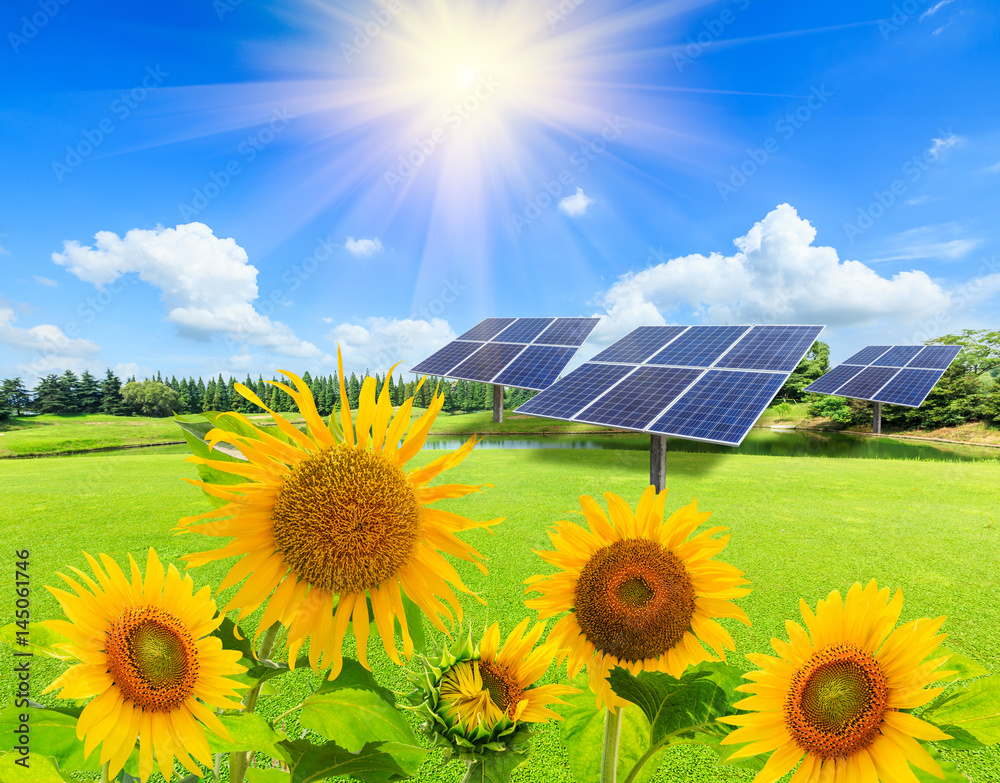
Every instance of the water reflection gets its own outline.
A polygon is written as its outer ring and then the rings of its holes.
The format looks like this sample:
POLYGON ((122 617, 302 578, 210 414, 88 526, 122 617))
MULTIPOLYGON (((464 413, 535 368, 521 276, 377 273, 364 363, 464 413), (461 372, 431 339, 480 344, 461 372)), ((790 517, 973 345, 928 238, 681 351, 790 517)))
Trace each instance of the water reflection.
MULTIPOLYGON (((1000 449, 869 437, 845 434, 799 430, 789 431, 752 430, 739 449, 675 438, 668 439, 668 450, 674 452, 717 453, 734 453, 777 456, 808 456, 842 458, 971 461, 1000 458, 1000 449)), ((525 449, 553 448, 562 449, 605 449, 649 451, 649 436, 636 434, 610 435, 486 436, 476 448, 525 449)), ((428 449, 453 450, 465 443, 465 438, 458 436, 429 436, 425 445, 428 449)))

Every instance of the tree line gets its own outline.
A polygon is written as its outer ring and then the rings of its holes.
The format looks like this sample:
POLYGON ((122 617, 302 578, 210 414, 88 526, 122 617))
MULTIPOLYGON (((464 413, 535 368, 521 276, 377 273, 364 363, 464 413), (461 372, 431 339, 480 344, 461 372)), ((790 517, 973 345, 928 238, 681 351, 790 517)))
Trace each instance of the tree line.
MULTIPOLYGON (((41 378, 33 390, 26 389, 20 378, 5 379, 0 390, 0 421, 28 413, 63 415, 89 414, 165 416, 213 411, 234 411, 242 413, 265 413, 264 409, 240 395, 235 388, 236 377, 224 378, 222 374, 205 382, 201 377, 164 378, 161 373, 138 382, 134 376, 124 382, 109 368, 101 381, 86 370, 78 376, 71 370, 41 378)), ((373 376, 378 395, 387 383, 391 403, 398 406, 412 396, 416 407, 428 407, 435 389, 439 386, 444 395, 444 411, 449 413, 470 412, 493 409, 493 385, 469 381, 430 378, 417 390, 418 380, 405 381, 401 374, 395 379, 377 374, 373 376)), ((320 413, 327 416, 341 404, 338 375, 314 376, 306 371, 301 378, 310 388, 320 413)), ((298 409, 292 397, 281 389, 267 383, 260 375, 255 382, 248 374, 243 383, 272 411, 295 413, 298 409)), ((353 371, 344 383, 350 409, 357 410, 361 388, 368 374, 358 377, 353 371)), ((517 407, 536 393, 529 390, 506 388, 504 407, 517 407)))

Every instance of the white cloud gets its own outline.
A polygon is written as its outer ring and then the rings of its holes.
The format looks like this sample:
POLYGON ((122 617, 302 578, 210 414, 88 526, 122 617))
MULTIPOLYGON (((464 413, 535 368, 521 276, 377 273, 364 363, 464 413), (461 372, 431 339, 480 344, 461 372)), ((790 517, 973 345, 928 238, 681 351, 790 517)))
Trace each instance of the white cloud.
POLYGON ((1000 162, 996 163, 983 169, 984 172, 989 173, 1000 173, 1000 162))
POLYGON ((36 276, 32 275, 33 279, 40 284, 50 287, 57 287, 61 284, 49 278, 41 276, 36 276))
POLYGON ((959 146, 965 142, 966 138, 953 133, 949 130, 946 134, 943 133, 941 138, 933 138, 931 147, 929 151, 930 154, 937 155, 943 150, 949 149, 953 147, 959 146))
POLYGON ((159 288, 168 309, 167 317, 185 336, 204 340, 219 332, 236 341, 269 349, 278 354, 300 358, 319 358, 323 353, 316 346, 297 337, 291 328, 257 311, 252 303, 258 298, 257 269, 249 264, 246 252, 231 238, 217 238, 208 226, 195 222, 171 228, 132 229, 122 238, 109 231, 96 233, 94 247, 84 247, 75 241, 65 241, 63 253, 52 254, 53 261, 66 267, 76 276, 101 288, 130 273, 159 288))
POLYGON ((325 337, 338 343, 342 351, 346 372, 362 372, 366 369, 372 372, 384 372, 397 362, 403 362, 395 372, 404 372, 421 360, 426 358, 457 336, 446 320, 437 318, 426 320, 371 317, 359 324, 343 323, 335 326, 325 337))
POLYGON ((70 337, 64 333, 60 327, 50 324, 41 324, 25 330, 14 325, 17 320, 14 309, 0 299, 0 344, 32 354, 31 363, 17 365, 16 372, 32 379, 53 372, 69 369, 78 370, 86 357, 91 357, 100 351, 99 345, 90 340, 70 337))
POLYGON ((587 196, 581 187, 577 187, 575 194, 561 199, 559 203, 559 208, 568 215, 575 217, 584 214, 589 206, 594 203, 594 199, 587 196))
POLYGON ((370 239, 364 238, 355 240, 353 237, 348 237, 345 246, 347 250, 357 257, 369 257, 382 251, 383 246, 378 236, 370 239))
POLYGON ((922 14, 918 19, 921 21, 934 15, 942 8, 954 2, 954 0, 941 0, 922 14))
POLYGON ((912 323, 924 315, 948 309, 951 295, 921 270, 902 271, 887 279, 859 261, 840 260, 835 248, 812 245, 817 231, 788 204, 782 204, 753 226, 746 235, 733 240, 738 251, 728 256, 717 252, 668 259, 635 273, 626 274, 600 296, 608 317, 594 332, 595 342, 607 342, 621 336, 640 324, 665 324, 664 316, 683 307, 692 309, 696 317, 711 323, 808 323, 841 326, 869 324, 881 319, 912 323))
POLYGON ((948 261, 957 261, 982 244, 981 240, 964 236, 964 229, 958 223, 950 222, 919 227, 902 232, 890 237, 884 242, 877 258, 870 259, 870 263, 904 260, 933 259, 948 261))

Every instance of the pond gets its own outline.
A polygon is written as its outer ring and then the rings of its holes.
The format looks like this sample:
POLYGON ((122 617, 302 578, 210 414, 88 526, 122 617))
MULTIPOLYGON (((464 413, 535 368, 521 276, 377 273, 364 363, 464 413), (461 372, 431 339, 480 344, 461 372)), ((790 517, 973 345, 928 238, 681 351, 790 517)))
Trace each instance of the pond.
MULTIPOLYGON (((751 455, 836 457, 871 459, 901 459, 963 461, 1000 459, 1000 448, 980 447, 863 436, 820 431, 755 429, 750 432, 739 448, 704 443, 676 438, 668 438, 668 452, 729 453, 737 452, 751 455)), ((533 449, 540 448, 636 450, 649 451, 649 436, 634 433, 615 435, 550 435, 485 436, 477 448, 533 449)), ((466 438, 458 436, 429 436, 425 449, 452 450, 461 446, 466 438)))

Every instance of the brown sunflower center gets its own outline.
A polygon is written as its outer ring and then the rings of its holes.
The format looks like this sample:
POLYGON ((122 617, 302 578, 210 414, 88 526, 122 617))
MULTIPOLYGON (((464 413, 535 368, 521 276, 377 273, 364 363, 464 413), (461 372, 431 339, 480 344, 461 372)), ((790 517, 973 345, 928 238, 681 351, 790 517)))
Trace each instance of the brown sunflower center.
POLYGON ((105 643, 108 671, 126 699, 148 711, 170 711, 181 705, 191 694, 198 677, 199 667, 197 649, 193 639, 181 621, 173 615, 161 609, 147 606, 126 608, 106 632, 105 643))
POLYGON ((380 455, 343 444, 322 450, 299 462, 285 478, 272 512, 274 539, 288 566, 301 578, 313 585, 336 592, 360 592, 378 585, 392 577, 409 559, 419 536, 419 506, 414 489, 402 470, 380 455))
POLYGON ((478 664, 483 684, 494 704, 503 712, 513 719, 513 714, 518 704, 524 697, 524 691, 503 667, 498 666, 495 662, 480 660, 478 664))
POLYGON ((585 636, 601 652, 629 662, 658 657, 679 643, 690 626, 695 607, 693 584, 679 557, 655 542, 647 539, 630 539, 613 543, 596 551, 581 571, 575 593, 575 610, 578 622, 585 636))
POLYGON ((888 698, 887 680, 877 662, 851 643, 832 644, 815 653, 793 676, 784 708, 787 728, 800 748, 825 758, 849 756, 871 745, 879 735, 879 727, 886 710, 888 698))

